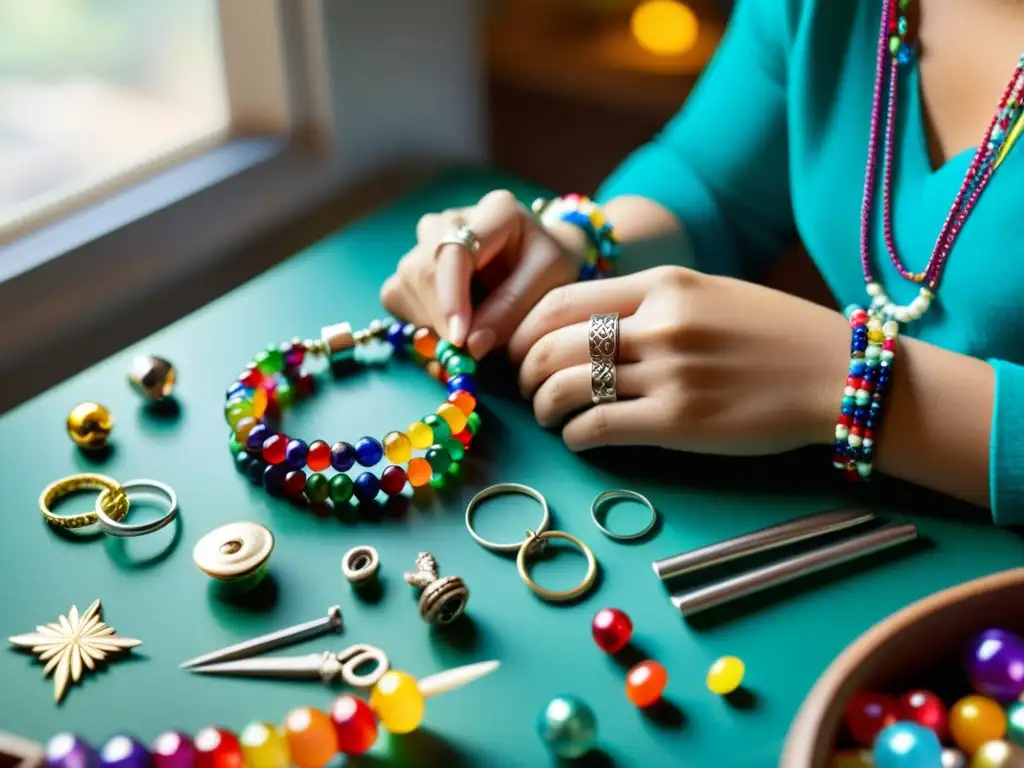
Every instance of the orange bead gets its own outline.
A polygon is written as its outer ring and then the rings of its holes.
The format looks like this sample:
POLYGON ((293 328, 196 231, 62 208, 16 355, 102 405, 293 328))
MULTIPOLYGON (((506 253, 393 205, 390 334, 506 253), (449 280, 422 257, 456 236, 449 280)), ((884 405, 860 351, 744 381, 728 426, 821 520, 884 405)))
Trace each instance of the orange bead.
POLYGON ((430 328, 425 328, 416 329, 413 339, 414 348, 423 357, 429 359, 433 359, 435 354, 438 337, 430 328))
POLYGON ((432 475, 433 471, 429 463, 423 457, 416 457, 409 461, 407 472, 408 480, 413 487, 420 487, 426 485, 429 481, 432 475))
POLYGON ((667 673, 663 666, 656 661, 646 660, 634 666, 627 674, 626 687, 627 698, 636 706, 640 708, 650 707, 661 699, 665 687, 667 683, 667 673))
POLYGON ((252 416, 256 419, 261 419, 266 412, 269 400, 267 390, 261 386, 254 391, 251 399, 252 405, 252 416))
POLYGON ((292 763, 300 768, 321 768, 331 761, 338 752, 337 737, 333 724, 328 715, 311 707, 299 707, 289 712, 285 719, 283 728, 288 743, 292 763))
POLYGON ((449 395, 448 401, 456 406, 467 416, 475 410, 476 400, 472 394, 463 390, 457 390, 449 395))
POLYGON ((439 362, 435 360, 430 360, 427 364, 426 369, 428 374, 435 379, 440 380, 441 374, 443 370, 439 362))

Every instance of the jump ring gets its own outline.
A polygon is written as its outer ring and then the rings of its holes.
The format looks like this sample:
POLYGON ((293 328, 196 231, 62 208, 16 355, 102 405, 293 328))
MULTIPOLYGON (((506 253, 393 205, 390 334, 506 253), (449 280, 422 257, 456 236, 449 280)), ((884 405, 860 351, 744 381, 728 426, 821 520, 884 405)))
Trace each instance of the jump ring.
POLYGON ((535 530, 537 534, 544 533, 551 525, 551 516, 549 507, 545 497, 537 490, 528 486, 516 483, 500 483, 484 489, 478 493, 472 498, 467 506, 465 520, 467 529, 472 538, 480 545, 489 550, 497 552, 515 552, 521 550, 523 546, 529 542, 530 538, 517 542, 505 544, 493 543, 482 538, 474 529, 472 523, 472 515, 481 502, 495 496, 507 494, 516 494, 529 496, 537 501, 541 505, 543 513, 541 523, 535 530))
POLYGON ((123 492, 127 498, 129 490, 139 490, 159 496, 166 502, 167 510, 160 518, 149 522, 130 525, 121 522, 110 513, 116 504, 116 499, 110 499, 110 491, 106 490, 102 491, 97 499, 95 511, 102 531, 109 535, 121 537, 131 537, 149 534, 161 529, 173 521, 178 513, 178 501, 176 492, 167 484, 154 480, 142 479, 125 482, 122 486, 123 492))
POLYGON ((591 515, 594 522, 600 531, 610 538, 622 541, 633 540, 643 537, 654 528, 658 520, 658 513, 652 502, 646 497, 638 492, 622 489, 614 489, 602 492, 593 500, 591 508, 591 515), (616 499, 629 499, 645 505, 650 511, 650 519, 647 525, 637 532, 625 534, 614 533, 599 521, 598 508, 604 503, 616 499))
POLYGON ((342 573, 347 580, 354 585, 359 586, 371 580, 376 576, 379 569, 379 554, 373 546, 358 546, 351 549, 342 557, 342 573))
POLYGON ((588 335, 591 371, 591 399, 594 404, 611 403, 617 400, 616 358, 618 350, 619 322, 619 313, 591 315, 588 325, 588 335))
POLYGON ((593 553, 587 545, 575 536, 562 531, 555 531, 538 532, 528 531, 528 537, 521 546, 517 558, 517 566, 520 577, 527 587, 544 600, 551 602, 564 602, 572 600, 584 594, 595 585, 597 574, 597 562, 593 553), (529 575, 526 566, 526 557, 537 549, 537 545, 556 538, 568 541, 580 549, 587 559, 588 569, 584 579, 575 588, 565 591, 551 591, 535 583, 529 575))
POLYGON ((55 526, 68 529, 77 529, 98 523, 99 518, 96 512, 89 512, 76 515, 57 515, 51 509, 51 505, 74 491, 85 489, 93 489, 114 494, 108 514, 113 520, 121 520, 128 514, 129 502, 123 487, 117 480, 104 475, 92 473, 79 473, 53 482, 43 490, 39 498, 39 507, 42 514, 49 523, 55 526))

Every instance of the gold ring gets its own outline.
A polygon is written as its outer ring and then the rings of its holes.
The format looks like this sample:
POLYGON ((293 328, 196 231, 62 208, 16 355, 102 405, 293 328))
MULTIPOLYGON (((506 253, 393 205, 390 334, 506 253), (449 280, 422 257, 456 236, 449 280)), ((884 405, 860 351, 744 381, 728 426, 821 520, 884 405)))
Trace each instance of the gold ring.
POLYGON ((555 530, 536 533, 527 529, 527 537, 519 550, 517 558, 517 565, 520 577, 531 590, 541 598, 550 602, 563 602, 572 600, 584 594, 595 585, 597 574, 597 562, 593 553, 585 543, 569 533, 555 530), (587 559, 588 569, 584 578, 578 586, 566 591, 552 591, 538 585, 530 577, 526 567, 526 556, 542 551, 548 540, 556 538, 568 541, 580 549, 587 559))
POLYGON ((51 524, 61 528, 75 529, 98 523, 98 516, 95 511, 74 515, 56 515, 51 509, 51 505, 73 492, 84 489, 92 489, 109 492, 109 496, 104 508, 110 517, 116 521, 123 519, 128 513, 129 501, 124 489, 118 481, 105 475, 89 473, 79 473, 53 482, 42 491, 39 500, 39 508, 45 519, 51 524))

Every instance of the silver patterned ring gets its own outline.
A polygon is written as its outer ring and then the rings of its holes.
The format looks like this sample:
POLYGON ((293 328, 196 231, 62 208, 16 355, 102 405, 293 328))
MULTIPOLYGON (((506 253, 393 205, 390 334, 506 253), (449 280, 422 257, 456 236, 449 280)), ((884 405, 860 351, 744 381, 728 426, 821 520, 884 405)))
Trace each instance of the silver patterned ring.
POLYGON ((654 528, 658 521, 658 513, 654 505, 646 496, 634 491, 622 489, 614 489, 602 492, 593 500, 591 508, 591 515, 595 524, 602 533, 611 538, 622 541, 633 540, 643 537, 654 528), (606 502, 621 499, 628 499, 644 505, 650 510, 650 518, 648 523, 641 529, 633 533, 623 534, 616 533, 607 528, 601 521, 599 517, 599 508, 606 502))
POLYGON ((123 489, 130 499, 132 490, 142 492, 138 495, 159 497, 166 503, 167 511, 159 518, 149 522, 129 525, 115 520, 107 511, 110 492, 106 490, 102 491, 97 499, 95 511, 99 519, 99 526, 105 534, 120 537, 132 537, 153 533, 171 523, 178 514, 178 502, 176 493, 169 485, 155 480, 143 479, 122 483, 123 489))
POLYGON ((589 347, 591 367, 591 394, 593 404, 611 403, 617 401, 616 358, 618 349, 619 321, 618 313, 591 315, 588 327, 589 347))
POLYGON ((467 250, 474 264, 479 254, 481 246, 480 240, 471 228, 462 220, 458 220, 455 228, 443 237, 435 250, 434 258, 437 259, 446 245, 455 245, 467 250))

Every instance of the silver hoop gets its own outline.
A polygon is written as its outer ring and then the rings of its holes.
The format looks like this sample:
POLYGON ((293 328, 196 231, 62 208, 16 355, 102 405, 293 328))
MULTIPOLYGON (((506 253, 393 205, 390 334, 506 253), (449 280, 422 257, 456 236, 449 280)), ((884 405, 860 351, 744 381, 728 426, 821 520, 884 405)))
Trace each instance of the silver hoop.
POLYGON ((658 513, 652 502, 646 497, 638 492, 622 489, 614 489, 602 492, 593 500, 591 508, 591 515, 595 524, 602 533, 611 538, 622 541, 633 540, 643 537, 653 529, 658 521, 658 513), (621 534, 613 532, 600 522, 598 515, 598 509, 604 503, 616 499, 626 499, 638 502, 646 506, 651 512, 650 520, 646 526, 637 532, 626 534, 621 534))
POLYGON ((359 586, 375 578, 379 569, 379 555, 376 549, 371 546, 357 546, 347 551, 342 559, 342 574, 353 585, 359 586))
POLYGON ((153 521, 131 525, 120 522, 113 517, 107 509, 110 491, 105 489, 98 496, 95 509, 100 529, 106 534, 119 537, 135 537, 155 532, 172 522, 178 513, 178 502, 176 492, 167 484, 155 480, 142 479, 124 482, 121 487, 127 496, 131 497, 130 490, 140 490, 162 498, 166 503, 168 508, 163 516, 153 521))
POLYGON ((551 521, 550 509, 545 497, 536 489, 517 483, 500 483, 486 488, 475 495, 470 501, 467 507, 465 520, 467 529, 472 538, 480 545, 489 550, 497 552, 518 552, 530 538, 517 542, 506 544, 500 544, 487 541, 475 532, 472 523, 472 515, 476 508, 487 499, 498 495, 513 494, 525 495, 534 499, 541 505, 543 513, 541 523, 533 531, 538 535, 544 532, 550 527, 551 521))
POLYGON ((461 223, 441 239, 435 251, 434 258, 438 258, 443 248, 447 245, 456 245, 466 250, 475 264, 477 258, 479 254, 481 246, 480 240, 471 228, 466 223, 461 223))
POLYGON ((616 357, 618 349, 619 319, 618 313, 591 315, 588 326, 589 347, 591 368, 591 399, 594 404, 611 403, 617 401, 616 357))

